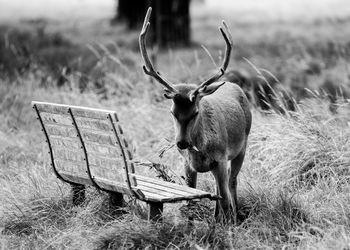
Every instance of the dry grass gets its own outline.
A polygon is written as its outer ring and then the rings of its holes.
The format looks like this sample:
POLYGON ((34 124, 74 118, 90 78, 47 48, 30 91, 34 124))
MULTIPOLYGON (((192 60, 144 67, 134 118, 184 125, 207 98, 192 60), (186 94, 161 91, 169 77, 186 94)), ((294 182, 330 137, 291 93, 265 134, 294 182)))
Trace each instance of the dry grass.
MULTIPOLYGON (((341 103, 337 113, 330 113, 328 101, 319 97, 302 100, 298 111, 285 116, 274 114, 262 114, 253 108, 253 123, 246 159, 241 173, 238 188, 240 208, 239 214, 240 224, 235 226, 215 223, 212 214, 214 204, 204 200, 188 209, 180 204, 166 205, 163 223, 150 224, 145 219, 145 205, 129 199, 125 209, 127 213, 117 216, 108 209, 107 196, 92 189, 88 190, 87 200, 82 207, 73 207, 70 201, 69 186, 56 179, 49 166, 49 159, 41 131, 30 106, 32 100, 44 101, 113 109, 118 112, 137 158, 141 163, 137 170, 143 173, 162 177, 179 183, 183 182, 181 158, 172 145, 173 127, 169 110, 170 103, 162 98, 161 88, 157 85, 150 83, 141 71, 139 54, 126 45, 116 45, 116 50, 96 44, 92 47, 97 50, 98 59, 86 86, 82 89, 78 74, 67 75, 68 80, 63 87, 57 88, 53 79, 48 77, 44 67, 32 68, 12 78, 2 75, 0 89, 0 196, 0 247, 6 249, 120 249, 154 248, 181 249, 221 249, 225 248, 248 249, 277 249, 281 248, 300 249, 350 249, 350 174, 349 170, 350 154, 350 120, 348 103, 341 103), (197 219, 192 226, 187 224, 184 215, 189 213, 196 215, 197 219), (94 80, 92 74, 102 68, 98 84, 94 80)), ((322 56, 326 47, 319 47, 319 54, 314 55, 307 50, 314 45, 313 39, 300 40, 298 46, 305 52, 299 53, 292 38, 284 37, 270 44, 265 43, 258 31, 251 34, 256 40, 245 45, 241 41, 231 65, 252 70, 241 57, 249 55, 254 64, 280 74, 287 83, 291 83, 294 74, 301 74, 294 66, 311 59, 326 60, 322 56), (289 58, 281 68, 272 58, 289 58), (282 41, 290 45, 290 50, 285 50, 282 41), (257 49, 263 43, 267 49, 257 49)), ((169 52, 163 52, 159 59, 162 71, 170 72, 170 79, 180 75, 185 79, 196 81, 207 74, 212 65, 206 55, 195 48, 169 52)), ((297 82, 309 86, 321 82, 328 71, 343 73, 343 67, 348 65, 346 56, 335 53, 333 60, 338 60, 334 67, 323 68, 320 75, 308 77, 305 82, 297 82)), ((202 174, 198 183, 201 189, 213 191, 214 181, 210 174, 202 174)), ((213 36, 211 50, 221 47, 218 36, 213 36)), ((199 36, 204 33, 205 27, 194 35, 199 36)), ((237 40, 251 40, 246 36, 237 40)), ((259 30, 254 26, 248 26, 252 30, 259 30)), ((304 32, 303 36, 308 38, 308 34, 304 32)), ((132 42, 136 41, 135 33, 132 42)))

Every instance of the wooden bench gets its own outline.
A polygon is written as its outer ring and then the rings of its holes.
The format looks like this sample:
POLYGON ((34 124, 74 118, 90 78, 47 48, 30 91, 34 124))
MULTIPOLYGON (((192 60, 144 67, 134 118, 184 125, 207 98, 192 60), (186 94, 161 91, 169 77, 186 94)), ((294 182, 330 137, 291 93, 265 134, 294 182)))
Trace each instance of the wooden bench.
POLYGON ((110 201, 116 206, 121 206, 124 193, 149 204, 148 220, 160 219, 164 203, 204 198, 219 199, 216 195, 196 189, 136 174, 132 154, 124 137, 116 112, 108 110, 94 109, 82 107, 33 101, 32 105, 36 113, 47 141, 53 171, 59 179, 72 185, 73 204, 78 205, 85 200, 85 186, 90 185, 110 194, 110 201))

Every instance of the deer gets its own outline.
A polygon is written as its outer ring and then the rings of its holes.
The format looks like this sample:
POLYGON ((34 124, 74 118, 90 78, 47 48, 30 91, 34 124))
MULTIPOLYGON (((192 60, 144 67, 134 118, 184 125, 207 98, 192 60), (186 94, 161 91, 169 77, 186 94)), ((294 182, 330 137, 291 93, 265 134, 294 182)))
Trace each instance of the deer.
POLYGON ((164 87, 164 94, 165 98, 172 100, 171 115, 172 113, 175 129, 175 144, 185 160, 185 182, 189 187, 196 188, 197 182, 197 173, 211 172, 215 178, 217 194, 221 197, 216 203, 214 216, 218 220, 236 223, 237 215, 237 176, 241 168, 245 155, 248 137, 252 121, 252 117, 247 98, 244 92, 237 84, 218 80, 225 72, 229 63, 233 42, 227 24, 222 20, 223 27, 218 27, 226 43, 225 57, 219 70, 209 78, 198 85, 191 83, 180 83, 174 84, 168 80, 159 72, 155 70, 147 52, 145 38, 150 26, 150 19, 152 8, 147 11, 139 37, 139 46, 144 63, 143 70, 145 74, 154 78, 164 87))

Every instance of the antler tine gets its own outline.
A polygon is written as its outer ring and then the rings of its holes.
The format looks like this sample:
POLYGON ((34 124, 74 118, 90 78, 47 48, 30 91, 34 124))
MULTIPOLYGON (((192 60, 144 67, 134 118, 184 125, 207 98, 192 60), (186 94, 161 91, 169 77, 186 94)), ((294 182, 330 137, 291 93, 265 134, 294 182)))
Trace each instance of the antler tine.
POLYGON ((143 69, 145 73, 145 74, 149 75, 153 77, 160 83, 169 90, 173 92, 176 92, 175 88, 174 88, 172 83, 171 83, 161 76, 159 72, 155 71, 153 65, 148 56, 147 50, 146 49, 145 38, 149 28, 150 24, 149 20, 151 15, 152 9, 153 8, 149 7, 146 15, 144 21, 142 29, 139 38, 139 44, 142 57, 144 61, 145 65, 143 65, 143 69))
POLYGON ((218 80, 225 72, 228 66, 233 45, 233 40, 228 27, 224 20, 222 22, 224 29, 220 26, 219 29, 224 38, 226 45, 225 57, 223 62, 217 73, 216 73, 208 79, 200 84, 198 88, 193 92, 195 94, 202 88, 218 80))

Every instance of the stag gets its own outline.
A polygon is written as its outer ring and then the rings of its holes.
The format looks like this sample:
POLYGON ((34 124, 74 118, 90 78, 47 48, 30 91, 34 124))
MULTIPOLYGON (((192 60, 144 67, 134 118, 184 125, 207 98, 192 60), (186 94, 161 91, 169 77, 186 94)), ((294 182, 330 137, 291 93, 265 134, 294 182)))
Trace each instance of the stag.
POLYGON ((154 69, 146 50, 145 38, 150 25, 151 7, 147 12, 139 38, 140 51, 145 64, 143 68, 145 74, 154 78, 165 87, 165 97, 172 100, 173 104, 170 110, 174 120, 176 133, 175 138, 177 147, 186 160, 185 168, 186 182, 188 186, 195 188, 197 181, 197 172, 201 173, 211 171, 216 181, 216 189, 221 198, 216 204, 215 219, 236 222, 237 212, 237 176, 241 168, 244 158, 252 119, 247 98, 242 89, 236 84, 224 81, 216 82, 224 74, 229 62, 233 42, 227 26, 223 20, 223 28, 219 28, 226 43, 225 57, 221 66, 216 73, 207 80, 198 85, 186 83, 173 84, 154 69))

